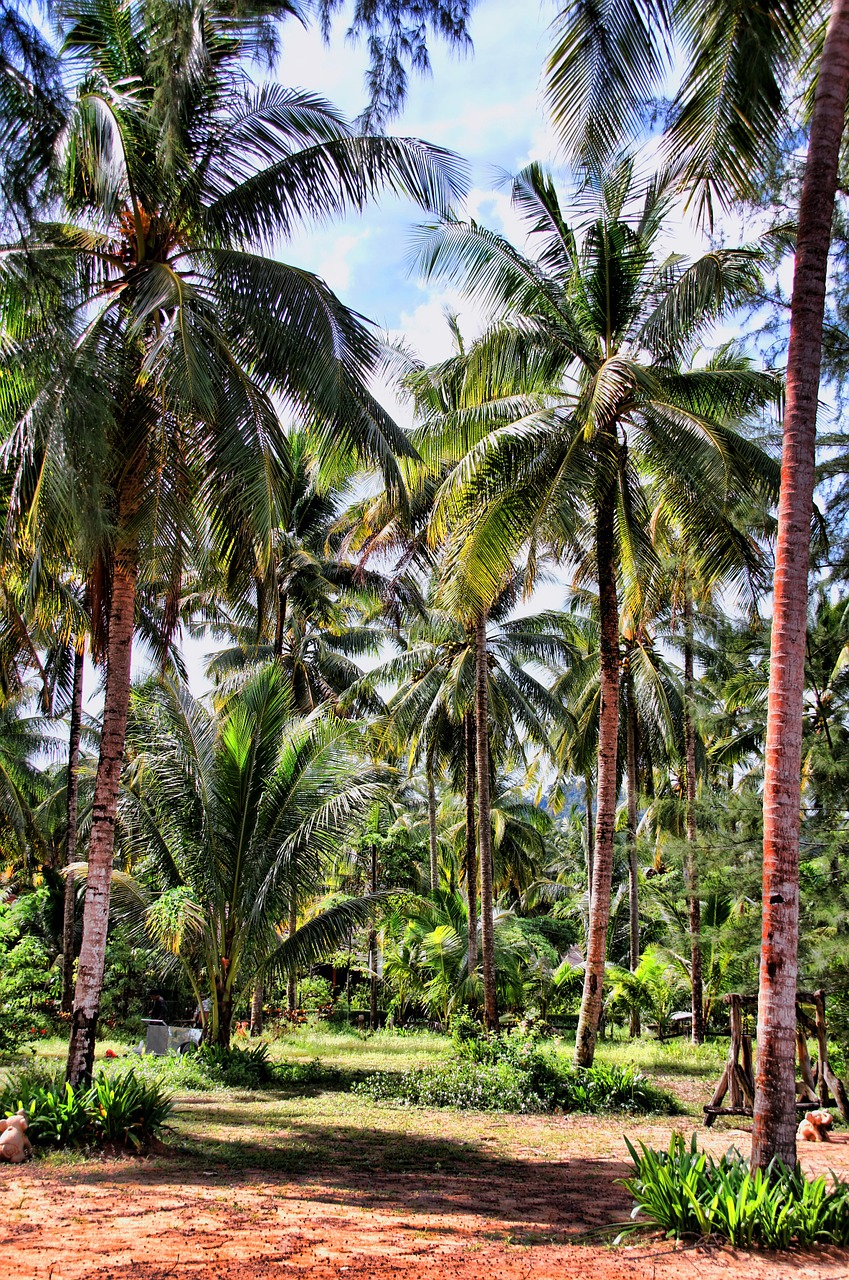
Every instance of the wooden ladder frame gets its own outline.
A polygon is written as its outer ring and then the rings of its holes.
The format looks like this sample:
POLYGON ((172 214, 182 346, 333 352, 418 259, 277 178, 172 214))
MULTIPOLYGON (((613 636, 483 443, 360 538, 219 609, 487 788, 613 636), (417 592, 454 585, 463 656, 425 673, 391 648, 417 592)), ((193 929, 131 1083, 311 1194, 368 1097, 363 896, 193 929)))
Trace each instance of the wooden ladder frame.
MULTIPOLYGON (((797 992, 797 1050, 801 1079, 797 1084, 797 1110, 804 1112, 814 1107, 836 1107, 844 1121, 849 1122, 849 1107, 845 1088, 830 1066, 828 1059, 825 991, 797 992), (813 1066, 808 1049, 808 1036, 815 1036, 817 1041, 817 1065, 813 1066), (813 1007, 814 1015, 812 1020, 804 1006, 813 1007)), ((730 1047, 724 1070, 710 1103, 704 1107, 706 1127, 710 1127, 718 1115, 752 1116, 755 1091, 752 1036, 743 1032, 743 1016, 746 1009, 757 1009, 757 997, 734 993, 723 996, 723 1002, 730 1007, 730 1047), (722 1106, 726 1093, 730 1093, 729 1106, 722 1106)))

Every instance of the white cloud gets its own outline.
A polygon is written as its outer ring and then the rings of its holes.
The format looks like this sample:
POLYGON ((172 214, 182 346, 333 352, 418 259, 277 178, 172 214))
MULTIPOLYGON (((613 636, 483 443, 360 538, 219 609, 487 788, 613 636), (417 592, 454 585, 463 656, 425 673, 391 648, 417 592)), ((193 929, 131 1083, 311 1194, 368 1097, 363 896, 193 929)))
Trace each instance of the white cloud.
POLYGON ((345 293, 349 288, 353 268, 362 258, 362 254, 357 252, 371 237, 371 231, 366 229, 356 234, 345 234, 334 237, 329 237, 330 241, 327 251, 319 257, 314 271, 337 293, 345 293))

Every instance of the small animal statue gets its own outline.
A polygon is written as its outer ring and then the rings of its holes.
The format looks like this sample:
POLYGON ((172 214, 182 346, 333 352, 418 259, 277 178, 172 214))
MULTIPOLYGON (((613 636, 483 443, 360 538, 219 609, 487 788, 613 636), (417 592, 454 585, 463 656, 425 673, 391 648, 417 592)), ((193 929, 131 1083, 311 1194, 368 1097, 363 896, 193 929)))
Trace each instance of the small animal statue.
POLYGON ((32 1145, 26 1135, 28 1124, 26 1115, 22 1110, 12 1116, 0 1120, 0 1160, 16 1163, 23 1163, 32 1151, 32 1145))
POLYGON ((832 1127, 833 1119, 830 1113, 824 1109, 818 1109, 807 1112, 804 1118, 800 1123, 797 1130, 797 1141, 808 1141, 825 1142, 829 1141, 828 1132, 832 1127))

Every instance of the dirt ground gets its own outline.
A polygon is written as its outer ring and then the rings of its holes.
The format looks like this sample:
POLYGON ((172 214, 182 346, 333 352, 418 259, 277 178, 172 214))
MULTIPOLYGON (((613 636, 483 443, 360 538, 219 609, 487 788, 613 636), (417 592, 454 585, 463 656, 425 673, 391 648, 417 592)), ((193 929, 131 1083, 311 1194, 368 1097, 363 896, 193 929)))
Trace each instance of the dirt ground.
MULTIPOLYGON (((377 1107, 367 1118, 355 1112, 319 1125, 311 1115, 282 1108, 234 1131, 232 1109, 222 1110, 208 1146, 201 1151, 176 1144, 173 1152, 145 1159, 105 1159, 63 1164, 49 1160, 0 1169, 0 1205, 4 1230, 0 1275, 3 1280, 260 1280, 270 1277, 303 1276, 315 1280, 387 1280, 415 1276, 443 1280, 709 1280, 736 1276, 762 1280, 794 1280, 811 1277, 849 1280, 849 1253, 747 1255, 726 1249, 679 1249, 660 1241, 613 1247, 609 1237, 590 1233, 628 1218, 630 1198, 614 1181, 629 1171, 622 1130, 655 1146, 668 1141, 671 1122, 557 1117, 452 1116, 436 1112, 412 1113, 402 1121, 377 1107), (235 1144, 236 1162, 215 1158, 235 1144)), ((849 1133, 826 1146, 806 1145, 802 1160, 809 1171, 829 1169, 849 1177, 849 1133)), ((705 1146, 717 1153, 735 1144, 745 1151, 749 1135, 729 1129, 699 1133, 705 1146)), ((192 1102, 181 1107, 180 1124, 192 1128, 192 1102)), ((677 1128, 691 1130, 692 1120, 678 1120, 677 1128)))

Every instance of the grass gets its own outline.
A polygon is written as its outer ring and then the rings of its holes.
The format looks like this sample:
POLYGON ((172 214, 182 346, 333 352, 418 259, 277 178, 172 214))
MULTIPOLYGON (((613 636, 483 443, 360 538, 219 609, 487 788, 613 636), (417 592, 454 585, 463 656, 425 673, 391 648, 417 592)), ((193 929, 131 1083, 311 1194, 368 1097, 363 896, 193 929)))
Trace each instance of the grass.
MULTIPOLYGON (((276 1062, 307 1063, 319 1058, 322 1066, 338 1076, 333 1091, 375 1071, 398 1071, 445 1062, 452 1054, 451 1038, 436 1033, 420 1032, 401 1034, 392 1030, 364 1033, 319 1025, 293 1028, 269 1042, 270 1057, 276 1062)), ((677 1093, 689 1114, 701 1116, 702 1095, 720 1075, 727 1055, 727 1042, 720 1040, 697 1047, 682 1039, 668 1041, 615 1039, 599 1041, 596 1060, 618 1066, 630 1065, 677 1093)), ((67 1053, 67 1040, 55 1036, 38 1043, 36 1056, 26 1052, 15 1059, 15 1064, 45 1059, 54 1067, 63 1066, 67 1053)), ((130 1052, 127 1043, 108 1038, 97 1042, 96 1061, 106 1063, 107 1049, 123 1058, 130 1052)), ((569 1033, 541 1045, 552 1049, 567 1061, 571 1061, 575 1037, 569 1033)), ((238 1038, 233 1043, 249 1045, 251 1040, 238 1038)))

